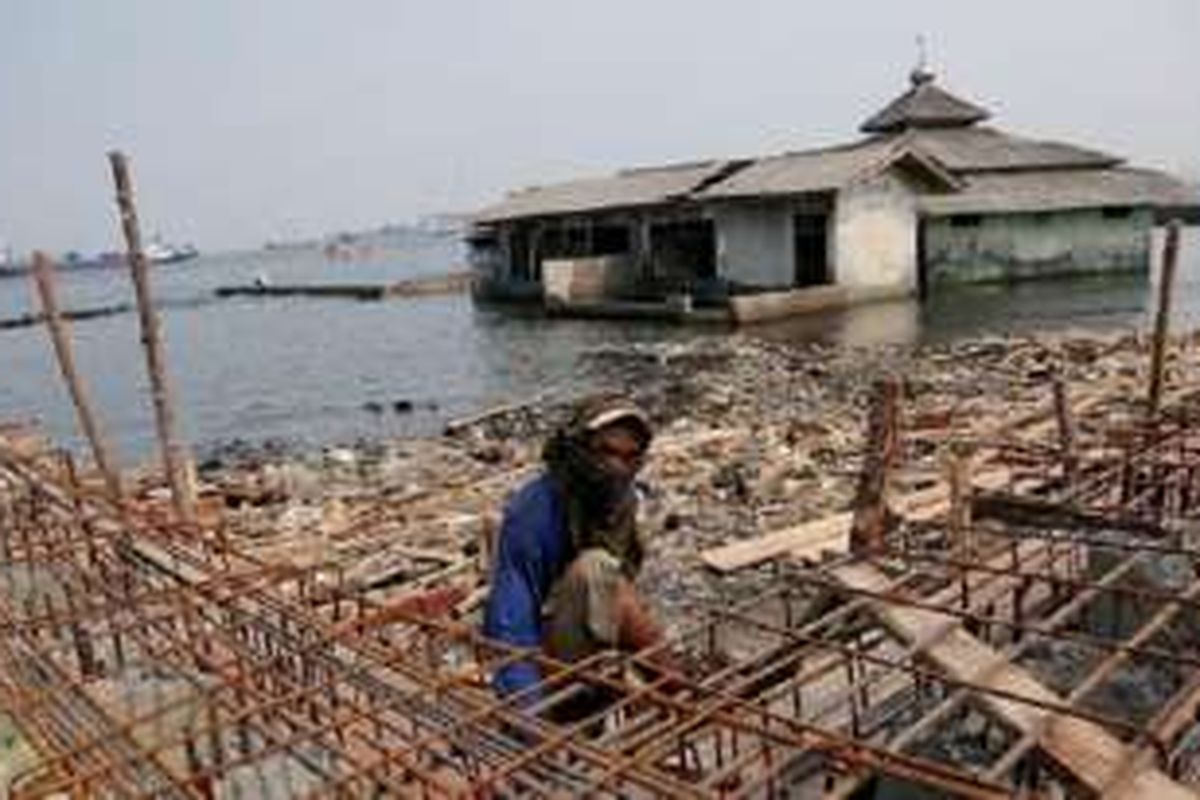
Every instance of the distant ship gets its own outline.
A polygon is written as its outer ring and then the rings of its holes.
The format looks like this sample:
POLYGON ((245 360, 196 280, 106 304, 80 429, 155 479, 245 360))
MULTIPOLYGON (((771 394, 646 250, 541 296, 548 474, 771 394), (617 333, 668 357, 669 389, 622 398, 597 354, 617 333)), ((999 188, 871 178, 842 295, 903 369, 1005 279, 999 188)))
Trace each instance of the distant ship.
POLYGON ((149 261, 154 264, 166 264, 180 262, 195 258, 199 255, 199 251, 192 244, 177 245, 167 244, 156 238, 144 247, 144 254, 149 261))
MULTIPOLYGON (((61 260, 60 267, 65 270, 105 269, 123 267, 127 262, 126 254, 120 252, 110 251, 87 255, 72 251, 65 254, 61 260)), ((200 252, 191 244, 175 245, 164 243, 160 238, 156 237, 143 247, 143 253, 149 263, 157 265, 176 263, 196 258, 200 252)))
POLYGON ((13 256, 11 248, 7 246, 0 239, 0 277, 9 277, 23 274, 24 268, 13 256))
MULTIPOLYGON (((58 267, 65 271, 120 268, 128 263, 125 253, 110 251, 84 255, 76 251, 68 251, 59 258, 58 267)), ((199 257, 199 250, 191 244, 175 245, 164 243, 160 238, 156 238, 143 247, 143 252, 149 263, 158 265, 177 263, 199 257)), ((25 274, 29 269, 29 264, 13 258, 11 250, 0 248, 0 277, 8 277, 25 274)))

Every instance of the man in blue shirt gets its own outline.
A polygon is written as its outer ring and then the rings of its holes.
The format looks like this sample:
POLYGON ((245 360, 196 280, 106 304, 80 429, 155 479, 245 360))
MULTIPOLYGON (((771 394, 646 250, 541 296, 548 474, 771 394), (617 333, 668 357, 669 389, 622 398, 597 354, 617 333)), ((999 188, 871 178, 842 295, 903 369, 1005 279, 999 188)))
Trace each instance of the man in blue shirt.
MULTIPOLYGON (((565 662, 577 661, 607 647, 636 651, 661 641, 662 633, 633 584, 645 553, 636 527, 637 497, 633 480, 641 468, 652 437, 650 422, 642 411, 623 398, 608 396, 581 403, 569 422, 548 439, 543 452, 545 470, 518 490, 507 504, 499 533, 482 629, 487 638, 519 647, 540 648, 548 657, 565 662)), ((534 661, 523 661, 499 668, 492 681, 501 696, 520 693, 520 702, 527 705, 539 699, 542 670, 534 661)))

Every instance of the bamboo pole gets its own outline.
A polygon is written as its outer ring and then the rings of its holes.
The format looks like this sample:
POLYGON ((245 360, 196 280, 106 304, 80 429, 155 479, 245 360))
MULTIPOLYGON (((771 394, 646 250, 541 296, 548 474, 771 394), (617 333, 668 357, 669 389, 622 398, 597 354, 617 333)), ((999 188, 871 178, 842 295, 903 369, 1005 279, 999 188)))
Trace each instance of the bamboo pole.
POLYGON ((1159 283, 1158 304, 1153 337, 1148 400, 1148 412, 1151 422, 1157 418, 1160 407, 1172 295, 1178 255, 1180 231, 1181 226, 1178 219, 1173 219, 1167 225, 1163 251, 1163 260, 1159 283))
POLYGON ((116 191, 116 198, 127 248, 127 257, 135 289, 143 344, 145 350, 160 451, 176 515, 182 521, 190 523, 195 521, 195 504, 187 477, 187 454, 185 445, 177 438, 171 391, 166 373, 165 353, 157 315, 150 290, 147 260, 142 248, 140 231, 127 159, 123 153, 114 150, 108 154, 116 191))
POLYGON ((33 268, 32 273, 58 365, 72 402, 78 423, 90 446, 96 466, 101 471, 109 496, 120 506, 122 502, 122 491, 119 473, 99 424, 91 408, 85 388, 76 368, 73 349, 66 322, 63 318, 57 299, 53 262, 45 253, 38 251, 33 254, 33 268))

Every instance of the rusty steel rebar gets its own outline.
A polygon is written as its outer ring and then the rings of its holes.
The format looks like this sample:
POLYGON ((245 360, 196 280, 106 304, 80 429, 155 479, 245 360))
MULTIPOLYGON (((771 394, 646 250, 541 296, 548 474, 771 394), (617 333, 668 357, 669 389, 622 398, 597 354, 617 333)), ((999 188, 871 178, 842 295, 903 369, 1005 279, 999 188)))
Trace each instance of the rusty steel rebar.
MULTIPOLYGON (((704 798, 775 796, 827 786, 844 795, 872 772, 960 796, 1004 797, 1026 788, 1051 793, 1073 780, 1089 791, 1134 776, 1161 790, 1176 788, 1173 767, 1188 759, 1188 720, 1167 708, 1136 716, 1093 704, 1131 664, 1149 664, 1167 676, 1175 708, 1200 708, 1200 645, 1178 621, 1200 609, 1200 581, 1146 585, 1143 569, 1158 560, 1194 561, 1193 544, 1172 538, 1173 525, 1200 513, 1200 491, 1184 491, 1200 476, 1200 416, 1165 403, 1160 426, 1115 455, 1097 418, 1081 421, 1076 432, 1078 483, 1063 486, 1062 445, 1022 449, 1024 477, 973 515, 968 469, 953 471, 952 499, 942 513, 901 521, 905 536, 885 537, 868 549, 780 573, 773 585, 739 602, 702 607, 664 644, 695 656, 692 669, 663 672, 658 654, 603 651, 570 665, 484 638, 476 629, 444 616, 443 588, 413 582, 423 594, 382 602, 344 586, 322 593, 315 570, 278 566, 238 547, 135 512, 123 516, 61 471, 0 443, 0 703, 42 754, 41 767, 21 777, 17 793, 197 797, 243 795, 269 784, 288 797, 497 795, 704 798), (1030 667, 1048 649, 1045 644, 1088 653, 1072 691, 1047 688, 1030 667), (545 679, 522 696, 496 697, 484 681, 497 666, 531 660, 541 665, 545 679), (570 723, 543 714, 587 688, 609 694, 611 702, 570 723), (954 749, 966 713, 986 716, 982 751, 954 749), (1070 748, 1100 741, 1107 757, 1088 775, 1070 748), (1044 750, 1060 764, 1024 787, 1044 750), (1087 626, 1106 607, 1128 624, 1087 626), (1117 503, 1127 473, 1134 487, 1117 503)), ((903 452, 902 437, 893 423, 877 453, 903 452)))

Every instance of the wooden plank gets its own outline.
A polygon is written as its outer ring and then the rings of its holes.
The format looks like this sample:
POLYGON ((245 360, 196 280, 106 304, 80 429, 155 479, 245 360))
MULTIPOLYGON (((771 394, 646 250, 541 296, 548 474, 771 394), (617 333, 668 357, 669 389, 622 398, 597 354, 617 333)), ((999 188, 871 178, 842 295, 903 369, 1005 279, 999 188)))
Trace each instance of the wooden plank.
MULTIPOLYGON (((1145 558, 1145 554, 1138 554, 1130 557, 1107 572, 1100 581, 1078 593, 1065 605, 1061 606, 1049 617, 1044 620, 1041 627, 1049 631, 1056 630, 1073 618, 1107 587, 1112 585, 1133 569, 1145 558)), ((969 698, 970 690, 964 687, 959 687, 933 709, 924 715, 914 724, 906 728, 887 744, 891 749, 905 751, 909 745, 922 739, 969 698)), ((860 769, 843 777, 826 795, 827 800, 844 800, 852 795, 870 775, 868 770, 860 769)), ((1033 642, 1038 641, 1038 637, 1027 637, 1016 643, 1010 644, 1003 652, 1011 662, 1027 651, 1033 642)), ((977 605, 988 600, 979 600, 979 593, 972 591, 972 597, 977 605)), ((935 604, 943 601, 933 599, 944 594, 944 590, 928 600, 935 604)), ((1041 554, 1046 556, 1048 548, 1042 548, 1041 554)), ((1013 580, 1012 576, 1004 576, 1006 580, 1013 580)), ((1032 568, 1040 569, 1040 565, 1032 568)))
MULTIPOLYGON (((762 563, 788 553, 801 558, 816 558, 824 551, 847 552, 849 548, 849 534, 853 514, 843 512, 764 535, 708 549, 700 554, 701 560, 710 568, 720 572, 729 572, 762 563)), ((896 499, 892 509, 913 521, 929 521, 945 513, 949 506, 949 488, 944 484, 896 499)), ((1015 420, 1007 420, 986 427, 978 436, 992 438, 1006 432, 1019 432, 1022 439, 1035 440, 1046 435, 1059 423, 1052 402, 1046 408, 1015 420)), ((1007 485, 1011 473, 1007 468, 993 467, 979 473, 972 484, 976 490, 995 490, 1007 485)), ((1079 417, 1114 396, 1116 392, 1111 386, 1069 403, 1073 416, 1079 417)), ((997 454, 991 449, 979 452, 979 462, 982 467, 997 454)), ((1172 401, 1181 398, 1185 393, 1181 390, 1172 395, 1172 401)))
POLYGON ((849 535, 853 517, 852 512, 843 512, 796 526, 778 530, 756 538, 739 541, 705 550, 699 556, 708 567, 721 572, 728 572, 758 564, 789 552, 794 552, 800 557, 811 557, 825 549, 844 551, 848 549, 849 535))
MULTIPOLYGON (((1182 609, 1184 603, 1190 604, 1200 592, 1200 580, 1191 584, 1178 598, 1167 603, 1129 639, 1123 644, 1130 650, 1119 650, 1110 654, 1100 665, 1092 669, 1082 681, 1074 684, 1066 699, 1073 706, 1102 684, 1116 670, 1131 658, 1132 649, 1143 647, 1160 631, 1170 623, 1182 609)), ((1021 740, 1011 746, 1001 759, 990 767, 988 773, 990 777, 1002 776, 1012 769, 1028 750, 1036 744, 1043 728, 1038 727, 1025 733, 1021 740)), ((1148 754, 1153 758, 1153 750, 1148 754)))
MULTIPOLYGON (((846 552, 849 547, 849 539, 853 518, 853 512, 841 512, 833 515, 777 531, 758 537, 711 548, 702 552, 699 557, 709 567, 720 572, 728 572, 747 567, 787 554, 800 558, 816 559, 824 550, 846 552)), ((925 520, 934 518, 946 510, 950 498, 948 485, 939 485, 900 498, 893 503, 893 510, 912 519, 925 520)), ((1011 474, 1007 468, 995 468, 976 475, 973 485, 978 490, 991 490, 1007 485, 1011 474)))
MULTIPOLYGON (((924 656, 953 680, 979 685, 978 700, 988 710, 1024 734, 1043 729, 1038 744, 1083 784, 1104 797, 1193 798, 1200 796, 1170 778, 1155 767, 1136 761, 1136 752, 1096 723, 1062 715, 1044 708, 989 694, 986 689, 1002 691, 1046 703, 1063 703, 1064 699, 1044 686, 1025 670, 1007 661, 1004 655, 965 631, 954 616, 929 610, 875 601, 869 604, 881 624, 907 642, 933 641, 924 656)), ((848 588, 875 592, 889 583, 887 577, 874 566, 859 562, 837 568, 831 573, 848 588)))
MULTIPOLYGON (((999 601, 1014 590, 1023 579, 1012 575, 989 572, 971 572, 966 579, 970 586, 971 608, 978 608, 999 601)), ((908 673, 900 670, 892 670, 868 683, 871 695, 876 698, 875 702, 887 702, 887 698, 911 685, 912 679, 908 673)), ((1037 571, 1042 569, 1050 557, 1049 549, 1043 541, 1030 540, 1019 543, 1016 553, 1019 565, 1023 571, 1037 571)), ((927 633, 927 638, 908 643, 904 658, 924 652, 962 624, 960 617, 948 615, 946 623, 927 633)), ((924 599, 926 603, 939 606, 958 602, 961 584, 955 583, 924 599)), ((831 706, 818 713, 832 715, 821 720, 824 725, 845 727, 850 724, 851 712, 849 708, 831 706)), ((1012 553, 1005 552, 991 558, 987 563, 990 568, 1001 569, 1011 563, 1012 553)), ((841 693, 844 703, 853 702, 851 696, 855 690, 851 689, 841 693)), ((873 591, 888 590, 895 585, 894 579, 873 591)), ((852 602, 869 602, 862 598, 855 598, 852 602)), ((839 653, 836 657, 839 661, 845 658, 839 653)))

